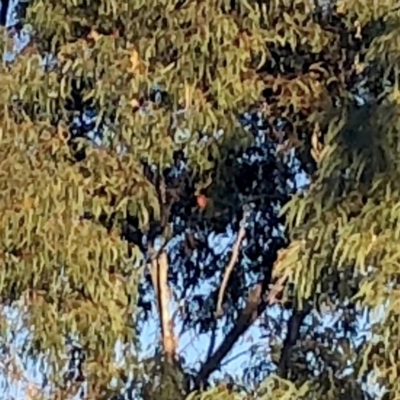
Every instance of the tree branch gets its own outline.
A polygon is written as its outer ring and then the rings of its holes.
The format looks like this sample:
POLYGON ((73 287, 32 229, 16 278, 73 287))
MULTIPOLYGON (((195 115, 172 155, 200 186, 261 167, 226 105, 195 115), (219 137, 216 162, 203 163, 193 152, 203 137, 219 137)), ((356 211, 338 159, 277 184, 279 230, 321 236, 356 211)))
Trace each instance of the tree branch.
POLYGON ((303 323, 304 319, 308 312, 308 305, 302 310, 294 308, 291 316, 288 322, 288 329, 286 337, 284 341, 282 350, 278 366, 278 375, 286 380, 289 371, 290 361, 291 352, 298 339, 300 333, 300 329, 303 323))
POLYGON ((208 349, 206 357, 206 360, 209 360, 211 357, 214 351, 217 334, 217 330, 218 326, 217 320, 214 320, 214 325, 212 329, 209 346, 208 349))
MULTIPOLYGON (((285 284, 290 275, 290 270, 281 271, 281 264, 291 253, 299 251, 301 242, 294 242, 288 248, 281 250, 273 266, 269 269, 262 282, 257 284, 250 292, 244 309, 234 324, 234 326, 226 336, 224 340, 213 354, 207 358, 196 377, 194 381, 194 389, 197 390, 202 388, 210 376, 220 365, 222 361, 231 350, 237 341, 258 318, 265 310, 269 304, 273 304, 284 290, 285 284), (269 287, 273 278, 278 279, 270 289, 269 287), (269 297, 265 298, 264 296, 267 292, 269 288, 269 297)), ((295 328, 295 320, 291 331, 299 333, 295 328)), ((299 328, 304 318, 300 320, 299 328)), ((289 335, 288 341, 293 337, 289 335)), ((308 313, 305 309, 304 314, 308 313)))
POLYGON ((3 0, 1 1, 0 18, 0 25, 2 26, 6 26, 7 22, 7 18, 9 6, 9 0, 3 0))
POLYGON ((249 216, 249 212, 245 211, 242 219, 240 223, 240 227, 237 238, 233 247, 231 257, 229 263, 226 268, 223 279, 220 289, 218 297, 217 306, 216 316, 223 316, 222 305, 224 296, 228 283, 231 274, 239 256, 240 247, 246 233, 246 221, 249 216))
POLYGON ((177 345, 177 341, 174 334, 174 330, 173 321, 169 311, 170 299, 170 294, 168 284, 168 258, 166 253, 164 250, 158 257, 152 260, 151 269, 151 275, 152 281, 156 295, 160 321, 162 339, 163 349, 165 355, 168 363, 172 365, 175 359, 177 345))
POLYGON ((204 384, 212 373, 217 369, 221 362, 230 351, 239 338, 256 320, 265 309, 267 304, 265 301, 262 301, 262 295, 264 292, 264 285, 260 283, 253 288, 249 294, 245 308, 230 331, 226 336, 225 339, 211 357, 206 360, 195 379, 194 383, 195 389, 200 389, 204 384))

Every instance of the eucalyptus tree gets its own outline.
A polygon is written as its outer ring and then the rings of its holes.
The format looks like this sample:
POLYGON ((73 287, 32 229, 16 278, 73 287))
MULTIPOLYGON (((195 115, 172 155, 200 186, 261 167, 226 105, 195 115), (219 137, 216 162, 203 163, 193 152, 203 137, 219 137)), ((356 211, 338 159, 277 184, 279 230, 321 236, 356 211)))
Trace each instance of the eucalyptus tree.
MULTIPOLYGON (((189 396, 315 399, 377 398, 373 392, 379 385, 388 399, 397 396, 398 342, 398 126, 398 12, 395 0, 376 1, 194 0, 100 0, 32 0, 19 8, 20 22, 12 31, 17 34, 21 26, 31 27, 32 41, 12 62, 3 62, 0 71, 3 88, 0 97, 1 128, 0 217, 1 296, 4 306, 2 344, 6 355, 11 334, 29 332, 24 344, 31 357, 43 360, 44 387, 35 391, 54 398, 129 398, 136 397, 172 399, 189 396), (214 384, 211 378, 238 340, 258 320, 271 354, 258 353, 236 385, 214 384), (178 300, 181 326, 211 335, 201 367, 192 369, 179 353, 179 334, 170 311, 172 300, 178 300), (162 338, 152 359, 141 360, 138 334, 156 304, 162 338), (229 227, 237 233, 231 251, 221 257, 208 237, 229 227), (369 335, 362 335, 360 317, 384 305, 384 313, 368 324, 369 335), (8 315, 11 306, 24 321, 16 325, 8 315), (217 330, 223 329, 226 336, 219 346, 214 345, 217 330), (328 328, 324 325, 329 315, 335 320, 328 328), (297 173, 306 176, 299 188, 297 173)), ((3 49, 11 46, 10 29, 4 29, 3 49)), ((6 22, 8 2, 3 1, 0 22, 6 22)))

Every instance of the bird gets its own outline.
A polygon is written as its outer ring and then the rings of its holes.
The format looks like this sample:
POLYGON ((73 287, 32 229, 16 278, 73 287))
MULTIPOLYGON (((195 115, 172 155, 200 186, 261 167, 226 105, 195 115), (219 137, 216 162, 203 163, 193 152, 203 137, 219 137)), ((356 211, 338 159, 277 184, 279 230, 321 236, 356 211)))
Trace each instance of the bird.
POLYGON ((198 195, 196 200, 197 202, 197 206, 201 209, 203 209, 207 207, 208 201, 207 197, 205 195, 201 194, 199 195, 198 195))

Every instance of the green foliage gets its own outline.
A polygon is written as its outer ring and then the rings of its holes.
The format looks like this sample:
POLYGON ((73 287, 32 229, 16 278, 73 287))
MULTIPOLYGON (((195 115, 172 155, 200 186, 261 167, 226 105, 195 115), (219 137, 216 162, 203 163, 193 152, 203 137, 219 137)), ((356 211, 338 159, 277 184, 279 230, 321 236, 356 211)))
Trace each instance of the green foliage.
POLYGON ((398 363, 392 359, 387 359, 378 348, 385 349, 385 354, 398 352, 398 324, 393 322, 399 320, 398 306, 399 253, 398 249, 399 229, 399 146, 399 134, 398 117, 399 111, 398 60, 396 39, 399 16, 395 2, 387 1, 376 7, 374 2, 344 3, 340 10, 348 24, 350 20, 359 31, 361 46, 357 56, 363 65, 359 87, 368 99, 368 106, 356 107, 346 102, 333 119, 327 123, 324 138, 324 147, 312 185, 304 196, 297 196, 286 206, 289 224, 301 241, 295 260, 289 260, 293 265, 281 266, 282 270, 289 268, 300 299, 313 299, 315 287, 322 287, 331 273, 338 273, 340 277, 350 276, 350 281, 342 280, 338 287, 340 301, 351 301, 359 311, 365 308, 378 309, 384 306, 381 323, 377 325, 375 332, 377 343, 367 345, 365 351, 360 354, 363 365, 359 372, 359 377, 372 369, 388 391, 387 398, 398 398, 398 389, 389 370, 397 376, 398 363), (374 33, 371 43, 366 43, 365 38, 374 33), (357 283, 350 291, 352 281, 357 283))
MULTIPOLYGON (((59 396, 67 396, 64 357, 67 339, 75 338, 86 351, 82 374, 88 383, 87 398, 109 398, 130 382, 130 374, 145 398, 178 398, 189 394, 194 377, 181 365, 163 368, 161 358, 152 372, 139 370, 137 333, 146 317, 146 296, 152 291, 145 273, 154 235, 146 247, 137 237, 150 236, 155 225, 165 240, 184 232, 192 243, 171 262, 169 279, 175 291, 181 294, 206 282, 218 287, 225 260, 207 261, 197 238, 238 219, 244 205, 250 202, 265 219, 264 225, 255 220, 249 246, 244 250, 227 288, 227 309, 224 322, 229 329, 238 320, 251 284, 262 281, 265 289, 281 277, 288 278, 281 314, 290 309, 287 338, 282 340, 278 329, 270 334, 274 368, 260 387, 254 378, 255 390, 215 386, 202 393, 192 391, 190 399, 364 399, 373 397, 365 386, 373 371, 375 380, 387 390, 386 399, 398 399, 399 342, 400 204, 399 6, 395 0, 378 1, 244 0, 153 0, 149 1, 111 0, 31 0, 24 22, 33 28, 33 41, 14 61, 0 65, 0 123, 0 298, 23 316, 23 326, 2 322, 4 343, 8 334, 29 329, 27 345, 32 356, 45 357, 50 388, 59 396), (267 141, 272 144, 267 163, 245 167, 237 159, 256 145, 239 120, 246 113, 258 113, 268 128, 267 141), (362 313, 369 314, 380 307, 385 307, 377 323, 372 323, 373 341, 354 341, 356 321, 362 313), (289 161, 292 149, 312 183, 294 196, 289 184, 294 174, 289 161), (170 183, 167 172, 176 165, 177 153, 185 159, 187 172, 170 183), (341 317, 341 327, 321 329, 325 309, 341 317), (205 211, 196 208, 195 195, 205 193, 210 201, 205 211), (125 347, 123 365, 115 363, 115 345, 125 347), (95 122, 89 128, 82 122, 84 113, 95 114, 95 122), (95 129, 103 142, 95 146, 87 134, 95 129), (269 230, 281 231, 281 223, 287 221, 285 234, 265 234, 269 230), (44 55, 51 53, 55 61, 44 63, 44 55), (308 356, 311 351, 318 360, 316 367, 308 356), (259 245, 260 237, 266 238, 269 247, 259 245), (109 384, 113 377, 119 381, 113 390, 109 384), (275 264, 278 251, 286 247, 275 264), (177 216, 185 222, 179 227, 177 216)), ((187 325, 211 333, 215 326, 215 290, 187 306, 191 315, 185 321, 187 325)), ((264 314, 271 308, 262 298, 264 314)))

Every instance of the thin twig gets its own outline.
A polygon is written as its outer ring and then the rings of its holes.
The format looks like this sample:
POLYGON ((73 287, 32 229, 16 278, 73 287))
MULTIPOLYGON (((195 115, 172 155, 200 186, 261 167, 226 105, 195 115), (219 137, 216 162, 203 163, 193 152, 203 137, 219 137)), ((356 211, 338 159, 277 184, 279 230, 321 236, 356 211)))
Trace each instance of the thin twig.
POLYGON ((210 359, 214 351, 216 341, 217 333, 217 329, 218 325, 217 320, 213 320, 213 325, 209 344, 208 349, 206 356, 206 360, 210 359))
POLYGON ((225 270, 223 279, 218 296, 216 316, 223 316, 222 305, 224 296, 230 276, 237 261, 239 254, 241 244, 245 236, 246 232, 246 223, 249 216, 249 212, 245 211, 242 219, 240 223, 240 228, 234 245, 232 250, 232 254, 229 262, 225 270))
POLYGON ((245 355, 249 355, 248 354, 250 350, 251 353, 253 345, 252 347, 246 349, 234 355, 225 361, 221 363, 221 367, 225 367, 226 366, 230 363, 236 360, 245 355))
POLYGON ((198 389, 202 387, 212 373, 220 366, 221 362, 231 350, 237 341, 263 312, 268 304, 262 301, 263 286, 261 283, 256 285, 249 293, 245 308, 237 319, 232 328, 227 334, 222 342, 209 359, 205 360, 196 377, 194 383, 194 387, 198 389))
POLYGON ((268 302, 271 306, 272 305, 278 302, 278 295, 280 295, 283 291, 285 287, 285 284, 290 275, 289 272, 285 272, 283 276, 282 276, 274 283, 269 292, 268 297, 268 302))

